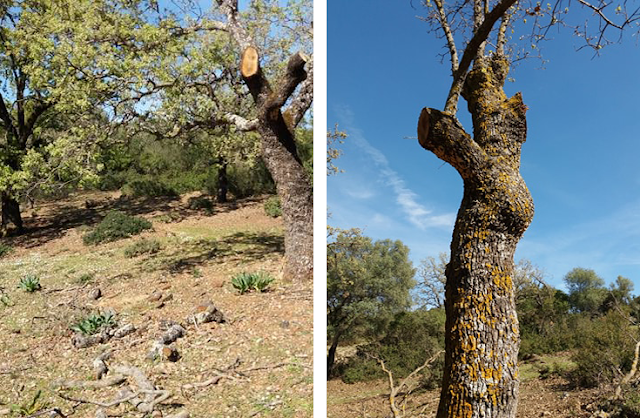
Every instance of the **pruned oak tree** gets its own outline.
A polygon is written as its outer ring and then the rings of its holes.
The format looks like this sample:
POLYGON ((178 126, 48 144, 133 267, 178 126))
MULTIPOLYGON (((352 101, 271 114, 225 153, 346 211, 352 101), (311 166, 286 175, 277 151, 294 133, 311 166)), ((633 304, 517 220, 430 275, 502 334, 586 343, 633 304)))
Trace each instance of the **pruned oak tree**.
POLYGON ((281 200, 285 230, 285 262, 284 277, 292 279, 311 280, 313 276, 313 200, 312 187, 306 174, 296 146, 294 129, 301 121, 313 101, 313 61, 300 52, 295 53, 289 58, 286 69, 272 87, 272 82, 268 80, 260 65, 260 49, 239 18, 237 0, 217 0, 218 5, 226 17, 227 30, 242 52, 240 66, 242 77, 254 100, 257 119, 256 127, 261 137, 262 157, 276 185, 277 193, 281 200))
MULTIPOLYGON (((446 268, 445 305, 447 316, 445 329, 446 349, 443 382, 437 417, 474 417, 512 418, 516 416, 519 386, 517 360, 520 339, 514 294, 514 254, 517 244, 532 220, 534 212, 533 200, 519 171, 521 148, 527 136, 526 107, 520 92, 510 97, 505 94, 504 85, 513 60, 518 58, 508 35, 515 26, 513 21, 526 22, 526 17, 533 16, 532 42, 543 40, 547 30, 560 22, 567 11, 560 1, 542 10, 539 3, 528 3, 511 0, 488 1, 484 0, 458 1, 446 5, 444 0, 425 0, 424 5, 430 10, 427 19, 445 39, 451 64, 452 82, 443 112, 432 108, 422 108, 418 123, 418 139, 421 146, 455 168, 463 180, 464 192, 454 228, 450 260, 446 268), (466 99, 473 126, 473 134, 468 133, 457 119, 459 97, 466 99), (458 48, 460 41, 467 35, 461 57, 458 48), (549 18, 548 24, 542 22, 543 14, 549 18)), ((608 42, 604 32, 612 27, 621 29, 638 18, 638 10, 618 9, 624 22, 612 25, 603 18, 604 1, 594 5, 579 1, 594 10, 601 23, 598 37, 576 29, 596 51, 608 42)))

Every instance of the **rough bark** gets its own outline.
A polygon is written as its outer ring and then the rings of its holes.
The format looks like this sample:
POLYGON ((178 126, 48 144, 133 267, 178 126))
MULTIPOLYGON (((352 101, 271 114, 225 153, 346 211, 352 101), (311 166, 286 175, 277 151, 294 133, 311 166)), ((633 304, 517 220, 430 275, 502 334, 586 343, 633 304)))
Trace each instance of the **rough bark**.
POLYGON ((463 199, 457 217, 451 245, 451 258, 446 270, 445 304, 447 315, 445 336, 446 346, 444 378, 437 418, 472 417, 512 418, 516 416, 519 383, 517 365, 517 357, 520 341, 512 278, 514 269, 513 257, 517 243, 533 218, 533 201, 519 172, 521 147, 526 139, 526 108, 519 93, 508 99, 504 93, 503 86, 509 63, 497 57, 477 62, 467 76, 462 93, 472 117, 474 136, 469 135, 452 115, 428 108, 422 110, 418 126, 418 138, 422 146, 453 166, 461 175, 464 185, 463 199))
MULTIPOLYGON (((281 108, 296 88, 307 76, 304 66, 306 62, 305 57, 299 53, 292 56, 289 61, 286 74, 280 82, 278 90, 273 91, 258 65, 256 71, 248 72, 243 77, 255 101, 258 111, 258 131, 261 137, 262 157, 276 185, 276 189, 281 202, 285 227, 285 262, 284 277, 290 279, 311 280, 313 275, 313 202, 312 189, 297 152, 293 130, 293 124, 286 121, 281 108)), ((252 53, 242 55, 252 57, 252 53)), ((245 68, 244 64, 240 67, 245 68)))
MULTIPOLYGON (((278 89, 272 89, 260 66, 260 52, 249 33, 239 20, 238 0, 217 0, 220 9, 227 18, 226 29, 242 51, 240 66, 242 77, 254 100, 257 111, 257 130, 261 136, 262 157, 276 185, 276 190, 281 201, 285 231, 285 255, 284 278, 292 280, 313 280, 313 199, 312 188, 297 152, 294 137, 294 130, 311 103, 313 95, 313 82, 305 68, 309 59, 301 53, 293 54, 289 60, 285 74, 277 81, 278 89), (284 104, 291 99, 288 109, 283 110, 284 104), (294 91, 301 85, 297 95, 292 98, 294 91)), ((312 71, 311 64, 308 71, 312 71)))

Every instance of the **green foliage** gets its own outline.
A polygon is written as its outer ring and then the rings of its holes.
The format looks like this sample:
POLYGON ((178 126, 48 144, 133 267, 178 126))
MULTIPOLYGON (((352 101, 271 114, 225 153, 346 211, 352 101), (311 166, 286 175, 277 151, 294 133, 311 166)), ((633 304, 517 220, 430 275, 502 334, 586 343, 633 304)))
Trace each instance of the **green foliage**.
MULTIPOLYGON (((390 323, 385 336, 379 341, 359 346, 356 356, 352 357, 347 363, 339 368, 342 380, 348 383, 352 383, 386 377, 376 360, 371 358, 367 354, 383 359, 387 368, 393 372, 394 377, 401 378, 406 376, 423 364, 426 358, 444 349, 444 327, 446 316, 443 308, 402 312, 390 323)), ((421 371, 421 387, 430 389, 440 386, 444 362, 441 356, 428 367, 421 371)))
POLYGON ((32 416, 36 413, 42 409, 46 408, 47 404, 40 401, 42 390, 38 390, 35 394, 33 398, 26 403, 21 405, 14 404, 10 407, 12 415, 20 417, 27 417, 32 416))
POLYGON ((141 180, 135 180, 127 183, 120 189, 122 194, 129 197, 175 197, 179 194, 175 190, 159 182, 149 179, 143 179, 141 180))
POLYGON ((105 328, 112 328, 118 325, 115 316, 112 312, 102 312, 91 314, 70 327, 74 331, 87 336, 93 335, 98 333, 105 328))
MULTIPOLYGON (((3 119, 2 124, 7 137, 4 151, 0 157, 0 190, 10 190, 16 197, 34 188, 46 193, 61 184, 72 184, 84 187, 92 185, 97 179, 96 174, 104 168, 96 158, 100 148, 111 141, 111 130, 106 127, 108 120, 104 107, 117 105, 116 100, 132 98, 131 88, 142 90, 150 74, 158 76, 175 57, 184 38, 170 35, 171 18, 162 25, 149 23, 159 18, 153 6, 147 1, 127 1, 79 0, 71 2, 54 2, 50 0, 36 0, 28 3, 12 2, 5 4, 2 13, 3 55, 11 58, 0 61, 1 72, 7 76, 3 99, 11 115, 3 119)), ((122 118, 127 111, 121 106, 116 113, 122 118)))
POLYGON ((597 275, 593 270, 581 268, 574 268, 563 278, 568 288, 569 302, 573 311, 578 312, 585 312, 594 315, 598 314, 601 306, 607 296, 607 292, 604 286, 604 280, 597 275))
POLYGON ((248 273, 244 272, 234 276, 231 280, 233 287, 243 294, 252 290, 259 292, 264 292, 275 279, 267 273, 263 272, 248 273))
POLYGON ((1 258, 7 255, 13 251, 13 248, 8 244, 4 242, 0 241, 0 258, 1 258))
POLYGON ((265 213, 269 216, 275 218, 282 216, 282 209, 280 200, 278 196, 271 196, 265 201, 264 206, 265 213))
POLYGON ((624 395, 621 407, 621 412, 618 416, 621 418, 636 418, 640 417, 640 390, 637 386, 632 388, 628 388, 624 393, 624 395))
POLYGON ((613 311, 602 317, 598 317, 582 323, 576 330, 575 337, 579 342, 579 347, 575 352, 572 359, 578 366, 572 374, 572 378, 576 384, 586 387, 594 387, 604 384, 609 384, 620 377, 620 372, 625 373, 630 370, 633 359, 635 344, 634 338, 638 337, 638 327, 631 327, 626 317, 617 312, 613 311))
MULTIPOLYGON (((270 194, 275 193, 275 185, 268 171, 261 161, 253 166, 239 164, 228 167, 227 172, 229 180, 229 192, 238 198, 260 195, 261 194, 270 194)), ((214 194, 216 190, 207 190, 207 193, 214 194)))
POLYGON ((361 338, 379 335, 399 312, 406 310, 411 304, 410 290, 415 284, 414 278, 415 271, 409 258, 409 249, 400 241, 385 240, 373 242, 370 238, 363 236, 359 230, 338 231, 335 240, 327 244, 327 295, 328 301, 327 332, 332 352, 341 341, 356 341, 361 338))
POLYGON ((90 283, 93 281, 94 277, 94 273, 85 273, 83 274, 77 278, 77 282, 81 284, 85 284, 90 283))
POLYGON ((34 274, 28 274, 21 278, 18 287, 27 292, 32 293, 36 291, 41 290, 41 286, 39 277, 34 274))
POLYGON ((159 241, 155 239, 148 239, 144 238, 133 243, 125 248, 124 253, 125 257, 131 258, 139 256, 145 254, 154 254, 160 251, 161 245, 159 241))
POLYGON ((83 237, 83 240, 86 245, 93 244, 98 244, 104 242, 109 242, 129 237, 140 233, 145 230, 152 228, 152 223, 144 219, 130 216, 122 212, 116 211, 111 211, 94 230, 83 237))
POLYGON ((214 202, 210 198, 203 196, 198 197, 193 197, 189 199, 188 208, 194 210, 202 210, 209 215, 213 214, 214 210, 214 202))

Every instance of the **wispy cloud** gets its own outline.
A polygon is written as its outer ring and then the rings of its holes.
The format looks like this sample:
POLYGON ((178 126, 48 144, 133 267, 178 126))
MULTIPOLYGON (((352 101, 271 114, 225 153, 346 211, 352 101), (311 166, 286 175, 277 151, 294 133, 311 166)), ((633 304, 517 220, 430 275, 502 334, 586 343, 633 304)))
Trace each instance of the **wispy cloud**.
POLYGON ((445 227, 450 228, 453 224, 455 217, 453 214, 449 214, 433 215, 431 210, 428 209, 418 201, 418 195, 407 186, 404 180, 391 166, 387 158, 381 151, 370 144, 361 129, 358 128, 354 120, 353 114, 349 108, 345 107, 341 107, 339 111, 340 124, 344 126, 349 136, 349 141, 360 148, 373 162, 379 168, 381 180, 390 186, 395 196, 395 200, 410 223, 419 229, 424 230, 430 227, 445 227))
POLYGON ((519 247, 519 254, 524 257, 529 258, 550 270, 552 278, 559 283, 563 276, 571 269, 575 267, 591 268, 608 280, 613 280, 618 275, 623 275, 637 280, 637 267, 640 263, 640 199, 628 203, 608 215, 553 230, 553 232, 533 232, 533 237, 526 234, 519 247))

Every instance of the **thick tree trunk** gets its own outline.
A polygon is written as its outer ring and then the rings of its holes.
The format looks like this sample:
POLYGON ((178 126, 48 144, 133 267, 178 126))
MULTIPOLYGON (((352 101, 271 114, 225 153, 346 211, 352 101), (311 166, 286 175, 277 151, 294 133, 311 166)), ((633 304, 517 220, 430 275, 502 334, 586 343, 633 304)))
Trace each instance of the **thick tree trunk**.
POLYGON ((19 204, 16 200, 7 193, 2 191, 1 198, 2 212, 0 230, 4 234, 6 233, 10 223, 15 225, 18 233, 23 233, 23 224, 20 211, 19 204))
POLYGON ((465 417, 515 418, 519 387, 517 359, 520 340, 512 278, 514 269, 513 257, 517 243, 533 218, 533 201, 519 172, 521 144, 526 140, 526 109, 519 94, 507 99, 502 88, 508 68, 505 60, 479 62, 468 75, 463 92, 473 119, 474 137, 468 135, 453 116, 428 108, 423 109, 418 126, 419 143, 458 170, 464 181, 464 195, 458 214, 451 244, 451 259, 446 270, 447 281, 445 293, 446 321, 446 347, 444 377, 437 418, 465 417))
POLYGON ((261 137, 263 159, 276 185, 277 193, 281 201, 285 231, 285 260, 284 277, 293 280, 313 280, 313 198, 311 186, 297 152, 294 136, 294 122, 286 120, 281 109, 296 88, 307 76, 304 67, 307 59, 301 54, 295 54, 289 60, 286 73, 279 82, 278 91, 273 91, 261 70, 257 50, 250 46, 242 53, 241 70, 243 78, 253 97, 258 111, 258 131, 261 137))
MULTIPOLYGON (((301 280, 312 280, 313 276, 313 200, 312 189, 296 152, 292 152, 286 145, 287 141, 295 147, 292 135, 281 132, 277 133, 269 126, 264 126, 259 129, 262 139, 262 154, 266 165, 276 185, 277 194, 280 197, 285 228, 285 263, 284 274, 285 278, 301 280), (284 136, 285 140, 280 139, 284 136)), ((284 119, 280 123, 284 124, 284 119)))

